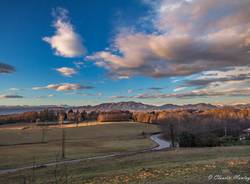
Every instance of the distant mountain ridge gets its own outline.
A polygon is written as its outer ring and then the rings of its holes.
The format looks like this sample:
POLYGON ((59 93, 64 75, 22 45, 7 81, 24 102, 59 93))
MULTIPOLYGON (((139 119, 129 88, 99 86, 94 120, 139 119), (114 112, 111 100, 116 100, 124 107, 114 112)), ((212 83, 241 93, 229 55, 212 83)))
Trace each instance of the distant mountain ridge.
POLYGON ((203 110, 219 108, 226 107, 232 107, 241 109, 242 108, 250 108, 250 104, 238 104, 230 106, 225 105, 225 106, 214 105, 207 103, 190 104, 180 105, 170 104, 166 104, 159 106, 146 104, 139 102, 132 101, 128 101, 126 102, 104 103, 96 105, 76 106, 58 105, 52 105, 30 106, 23 106, 17 105, 19 106, 0 106, 0 115, 7 114, 15 114, 32 111, 40 111, 44 109, 52 109, 56 110, 59 109, 63 109, 67 110, 71 109, 83 111, 83 110, 88 111, 105 111, 120 110, 139 111, 146 111, 163 110, 184 109, 188 109, 203 110))
POLYGON ((29 106, 25 105, 23 106, 19 105, 15 106, 2 106, 4 105, 0 106, 0 115, 13 114, 17 114, 33 111, 41 111, 45 109, 55 109, 53 110, 61 109, 66 107, 68 106, 61 106, 49 105, 33 106, 29 106))
POLYGON ((203 110, 208 109, 217 108, 217 106, 209 104, 202 103, 196 104, 178 105, 170 104, 166 104, 159 106, 146 104, 138 102, 130 101, 126 102, 122 102, 110 103, 104 103, 97 105, 92 106, 88 105, 89 106, 83 106, 75 107, 74 109, 80 110, 93 111, 103 111, 122 110, 139 111, 143 111, 162 110, 181 109, 199 109, 203 110))
POLYGON ((139 102, 129 101, 130 102, 126 102, 108 103, 103 103, 98 105, 90 106, 85 106, 75 107, 77 108, 89 111, 103 111, 120 110, 151 110, 156 109, 157 106, 145 104, 139 102))

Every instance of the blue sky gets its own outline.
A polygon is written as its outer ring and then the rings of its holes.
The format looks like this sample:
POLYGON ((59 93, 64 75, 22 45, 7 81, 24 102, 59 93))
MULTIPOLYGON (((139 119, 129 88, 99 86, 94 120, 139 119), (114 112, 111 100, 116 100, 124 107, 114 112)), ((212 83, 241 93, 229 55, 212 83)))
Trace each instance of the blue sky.
POLYGON ((250 102, 249 94, 250 70, 248 65, 250 56, 250 33, 249 14, 250 6, 248 0, 243 0, 239 2, 221 0, 217 1, 200 0, 158 0, 154 1, 144 0, 109 0, 102 2, 98 0, 48 1, 14 0, 8 1, 2 0, 0 4, 0 21, 1 25, 0 38, 0 105, 26 105, 63 104, 74 105, 97 104, 105 102, 128 101, 137 101, 158 105, 168 103, 182 104, 203 102, 207 103, 224 104, 245 103, 250 102))

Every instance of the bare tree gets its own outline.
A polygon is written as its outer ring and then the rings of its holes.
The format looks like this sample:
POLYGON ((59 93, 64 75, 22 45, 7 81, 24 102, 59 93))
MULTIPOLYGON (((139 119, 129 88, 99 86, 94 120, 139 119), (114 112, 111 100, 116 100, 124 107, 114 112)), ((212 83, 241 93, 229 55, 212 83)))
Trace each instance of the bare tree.
POLYGON ((169 126, 170 137, 171 141, 172 147, 175 147, 175 136, 174 127, 173 123, 170 123, 169 126))
POLYGON ((177 134, 177 126, 179 125, 177 125, 179 121, 178 114, 176 113, 168 113, 163 115, 165 116, 162 118, 160 123, 159 124, 162 130, 165 137, 171 140, 171 143, 172 147, 175 147, 175 143, 177 134))

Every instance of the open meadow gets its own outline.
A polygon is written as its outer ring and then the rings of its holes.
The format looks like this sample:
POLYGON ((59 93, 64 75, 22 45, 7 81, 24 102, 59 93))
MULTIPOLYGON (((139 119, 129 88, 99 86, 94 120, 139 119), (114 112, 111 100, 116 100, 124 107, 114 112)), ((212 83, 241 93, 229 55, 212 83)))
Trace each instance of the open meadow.
POLYGON ((41 168, 33 170, 27 170, 9 174, 2 175, 0 182, 3 184, 34 183, 41 184, 48 183, 52 184, 56 183, 89 184, 114 184, 123 183, 144 184, 148 183, 159 184, 173 184, 188 183, 192 184, 211 183, 243 183, 249 183, 248 179, 236 180, 229 182, 226 180, 209 180, 208 177, 211 176, 215 177, 216 175, 227 176, 248 176, 250 169, 250 146, 239 146, 235 147, 200 148, 179 149, 167 151, 149 152, 131 156, 110 158, 99 160, 93 160, 85 161, 74 164, 53 166, 54 167, 41 168))
MULTIPOLYGON (((125 183, 157 183, 161 184, 170 183, 203 183, 226 183, 229 181, 213 180, 207 180, 210 175, 214 176, 218 175, 233 176, 237 175, 246 176, 250 173, 250 146, 235 146, 231 147, 195 148, 179 148, 168 150, 140 153, 132 155, 82 161, 74 163, 56 165, 14 172, 1 175, 0 184, 30 183, 34 184, 55 183, 73 183, 77 184, 88 183, 93 183, 97 184, 104 183, 110 184, 125 183)), ((72 159, 104 155, 120 152, 126 152, 140 150, 155 146, 155 144, 149 138, 147 134, 160 131, 156 125, 129 122, 131 123, 118 123, 65 129, 67 138, 66 145, 66 159, 72 159)), ((41 128, 31 128, 22 130, 13 130, 4 129, 0 131, 1 148, 0 157, 1 169, 5 169, 26 166, 30 165, 55 161, 56 155, 60 153, 60 141, 61 129, 57 128, 49 128, 46 132, 46 143, 41 143, 41 128), (9 140, 8 143, 3 140, 9 140)), ((247 179, 233 181, 230 183, 248 183, 247 179)))
MULTIPOLYGON (((155 143, 142 134, 158 132, 159 130, 157 126, 148 124, 130 122, 126 123, 122 122, 123 123, 117 123, 101 125, 79 127, 69 128, 65 128, 66 141, 65 142, 65 149, 66 159, 72 159, 97 156, 98 155, 105 155, 113 153, 140 150, 155 146, 155 143)), ((13 125, 9 126, 13 129, 7 129, 5 125, 4 129, 0 129, 0 170, 32 165, 34 163, 39 164, 56 161, 60 159, 62 130, 59 128, 50 128, 36 127, 31 124, 31 128, 15 129, 13 125)))

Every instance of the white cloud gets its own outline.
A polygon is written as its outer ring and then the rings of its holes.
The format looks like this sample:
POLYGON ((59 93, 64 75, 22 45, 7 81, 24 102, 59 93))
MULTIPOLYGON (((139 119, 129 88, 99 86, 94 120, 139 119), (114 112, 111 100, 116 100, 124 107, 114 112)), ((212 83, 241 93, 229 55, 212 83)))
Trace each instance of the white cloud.
POLYGON ((98 97, 100 97, 104 95, 100 92, 99 92, 95 95, 98 97))
POLYGON ((55 35, 54 35, 50 37, 44 37, 43 40, 51 45, 52 49, 56 52, 54 53, 59 56, 72 58, 73 57, 77 57, 81 56, 85 54, 86 50, 82 43, 82 39, 80 35, 76 33, 73 26, 69 20, 68 15, 68 11, 64 9, 60 8, 58 8, 55 13, 55 20, 52 26, 56 28, 55 35))
POLYGON ((216 89, 214 90, 218 90, 220 86, 231 84, 244 84, 243 87, 245 87, 244 85, 248 86, 248 82, 250 81, 250 67, 246 66, 242 67, 231 67, 227 68, 223 71, 216 70, 212 71, 203 72, 198 76, 183 82, 185 83, 181 85, 183 86, 181 87, 186 86, 199 88, 206 88, 210 87, 211 89, 214 88, 216 89))
POLYGON ((21 89, 17 88, 10 88, 7 90, 12 91, 19 91, 21 89))
POLYGON ((31 88, 34 90, 43 90, 47 89, 59 91, 65 91, 74 90, 87 89, 91 89, 94 87, 90 86, 85 86, 78 84, 67 83, 64 83, 60 84, 50 84, 46 86, 36 87, 31 88))
POLYGON ((163 0, 156 3, 152 3, 155 10, 154 25, 152 33, 146 33, 142 31, 124 31, 118 34, 113 41, 110 48, 114 49, 97 52, 86 58, 95 62, 97 66, 106 68, 115 76, 129 76, 141 75, 155 77, 185 76, 211 70, 220 69, 231 66, 244 66, 249 64, 250 52, 250 13, 250 5, 249 0, 233 1, 235 0, 202 0, 198 1, 174 0, 163 0))
POLYGON ((66 67, 62 67, 60 68, 55 69, 63 75, 63 76, 70 77, 78 72, 73 68, 66 67))
POLYGON ((129 79, 131 77, 127 76, 118 76, 118 79, 129 79))
POLYGON ((238 77, 243 75, 246 76, 250 76, 250 67, 248 66, 242 66, 240 67, 235 67, 227 68, 226 70, 222 71, 217 70, 203 72, 201 76, 197 79, 216 79, 227 78, 238 77))
POLYGON ((181 91, 187 88, 185 87, 180 87, 176 88, 172 91, 176 92, 181 91))
POLYGON ((231 67, 226 69, 228 70, 220 71, 219 70, 213 71, 203 72, 202 74, 194 79, 190 79, 183 84, 187 86, 180 86, 175 88, 172 93, 163 93, 159 91, 158 93, 154 93, 150 91, 148 92, 135 95, 121 96, 116 96, 111 98, 143 99, 168 98, 187 99, 196 98, 219 97, 250 97, 250 67, 244 66, 246 67, 231 67), (186 87, 196 87, 196 89, 190 88, 190 89, 186 87), (184 91, 184 89, 188 89, 184 91))

